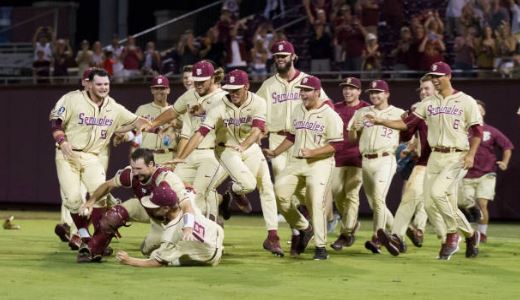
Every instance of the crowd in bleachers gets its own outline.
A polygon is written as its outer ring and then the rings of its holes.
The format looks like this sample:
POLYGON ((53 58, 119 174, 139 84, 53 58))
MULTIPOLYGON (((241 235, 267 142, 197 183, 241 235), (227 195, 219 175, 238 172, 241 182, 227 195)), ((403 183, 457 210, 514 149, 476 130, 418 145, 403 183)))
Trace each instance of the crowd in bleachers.
POLYGON ((269 0, 264 11, 256 15, 241 17, 239 11, 240 0, 226 0, 223 5, 219 20, 201 36, 195 36, 192 30, 186 30, 173 47, 162 51, 156 50, 154 41, 136 41, 130 35, 124 45, 120 45, 116 35, 109 46, 83 40, 75 56, 67 39, 55 39, 52 28, 42 27, 36 31, 33 40, 35 50, 33 70, 38 81, 46 82, 48 76, 69 76, 69 67, 76 67, 78 76, 88 67, 103 67, 119 82, 156 74, 180 74, 184 66, 192 64, 201 59, 209 59, 225 69, 241 69, 249 72, 254 80, 263 80, 270 71, 271 61, 270 47, 273 42, 287 38, 293 41, 300 56, 300 67, 311 72, 346 71, 353 73, 360 72, 364 78, 381 77, 380 71, 425 71, 433 62, 441 60, 452 63, 456 76, 475 77, 498 76, 520 78, 520 0, 357 0, 269 0), (284 14, 286 9, 295 4, 301 5, 300 15, 307 15, 306 25, 297 24, 296 29, 287 28, 287 32, 275 30, 271 18, 277 14, 284 14), (146 45, 143 50, 139 45, 146 45))

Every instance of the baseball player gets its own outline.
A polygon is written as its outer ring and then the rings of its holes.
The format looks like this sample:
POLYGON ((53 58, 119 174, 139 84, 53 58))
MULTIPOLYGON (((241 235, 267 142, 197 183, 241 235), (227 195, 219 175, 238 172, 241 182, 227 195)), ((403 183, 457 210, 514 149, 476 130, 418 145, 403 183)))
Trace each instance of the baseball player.
POLYGON ((214 107, 207 114, 199 129, 192 137, 176 161, 178 163, 189 157, 192 151, 202 143, 210 132, 216 132, 216 152, 221 164, 232 178, 233 183, 231 189, 238 195, 244 195, 250 193, 258 186, 263 214, 268 232, 268 236, 263 244, 263 248, 278 256, 283 257, 284 253, 280 245, 277 232, 278 226, 276 201, 267 163, 260 147, 257 142, 265 128, 265 101, 249 91, 249 80, 246 72, 239 70, 233 70, 227 74, 223 88, 228 94, 224 95, 218 106, 214 107))
POLYGON ((150 212, 140 202, 144 196, 149 196, 158 186, 162 187, 167 186, 174 191, 185 220, 183 229, 184 238, 189 240, 194 228, 190 220, 193 220, 194 212, 191 202, 190 194, 179 177, 174 174, 169 168, 161 167, 154 162, 153 152, 145 148, 139 148, 131 154, 130 166, 118 171, 114 177, 100 185, 91 195, 89 199, 81 208, 82 215, 89 215, 94 205, 113 189, 119 187, 131 188, 137 198, 133 198, 111 208, 103 215, 99 226, 90 240, 80 248, 77 259, 78 263, 100 261, 105 250, 114 236, 118 235, 117 229, 125 225, 129 221, 151 223, 151 229, 141 245, 141 251, 144 255, 148 255, 160 245, 164 228, 161 224, 163 220, 150 212))
POLYGON ((204 217, 199 210, 195 207, 192 217, 187 218, 179 207, 177 195, 166 182, 161 182, 153 191, 151 195, 142 197, 141 201, 142 205, 157 219, 164 220, 160 223, 164 228, 159 248, 153 251, 147 259, 143 259, 131 257, 124 251, 118 251, 116 255, 116 259, 123 264, 140 267, 181 266, 215 266, 219 264, 222 255, 224 235, 223 229, 214 222, 204 217), (194 232, 186 238, 184 234, 184 229, 191 226, 194 232))
POLYGON ((460 249, 458 245, 459 239, 457 228, 466 236, 466 257, 477 257, 480 237, 479 232, 473 230, 462 213, 457 207, 457 191, 459 183, 474 163, 474 159, 482 134, 482 120, 475 100, 470 96, 453 88, 451 84, 451 67, 443 62, 437 62, 431 65, 430 72, 426 74, 431 77, 437 93, 421 101, 406 123, 402 120, 387 120, 372 116, 365 116, 368 121, 403 130, 415 128, 423 119, 426 123, 428 128, 427 139, 432 151, 427 164, 424 182, 425 206, 429 216, 429 202, 439 212, 446 228, 446 238, 440 249, 439 258, 447 260, 460 249), (472 136, 468 142, 468 133, 472 136))
POLYGON ((404 112, 402 109, 393 106, 388 103, 390 92, 387 82, 383 80, 376 80, 371 82, 369 89, 365 90, 369 93, 370 100, 373 105, 359 109, 354 115, 348 124, 349 138, 353 140, 359 140, 359 147, 362 157, 362 174, 364 190, 373 211, 373 233, 372 240, 365 243, 365 247, 374 253, 380 253, 380 242, 377 235, 378 230, 386 227, 391 228, 393 221, 393 217, 386 205, 386 196, 396 170, 396 161, 393 154, 399 143, 399 135, 397 131, 387 127, 368 122, 364 119, 365 115, 371 114, 390 119, 399 119, 404 112))
POLYGON ((191 65, 186 65, 184 66, 183 67, 182 78, 182 82, 185 89, 188 90, 192 88, 193 88, 192 70, 193 66, 191 65))
MULTIPOLYGON (((103 70, 95 69, 89 74, 88 91, 73 91, 62 96, 50 113, 50 119, 53 137, 56 143, 56 153, 55 157, 59 182, 64 194, 64 205, 69 209, 74 223, 78 229, 78 233, 81 238, 88 238, 90 235, 88 231, 89 219, 79 215, 79 208, 83 203, 81 191, 81 182, 85 185, 91 195, 97 187, 105 181, 105 168, 99 157, 100 152, 106 148, 114 132, 117 127, 130 125, 138 128, 148 121, 137 116, 127 110, 108 95, 110 88, 110 82, 107 73, 103 70)), ((101 202, 99 206, 95 208, 91 216, 95 228, 106 206, 101 202)))
MULTIPOLYGON (((335 153, 335 160, 336 166, 333 170, 331 192, 341 217, 341 225, 340 234, 336 241, 330 245, 334 250, 338 251, 345 247, 349 247, 354 243, 356 230, 361 225, 358 221, 359 197, 359 192, 362 184, 361 157, 357 141, 351 141, 345 138, 341 151, 335 153)), ((344 100, 335 104, 335 110, 341 118, 344 125, 347 125, 354 114, 359 109, 371 105, 366 102, 359 99, 361 91, 361 81, 355 77, 347 77, 340 85, 344 100)), ((344 127, 344 137, 348 129, 344 127)))
POLYGON ((330 179, 334 166, 334 153, 342 146, 343 136, 343 123, 340 117, 329 104, 320 99, 321 83, 319 79, 313 76, 305 76, 296 87, 300 89, 299 94, 303 102, 295 107, 291 116, 290 131, 285 140, 274 149, 266 149, 265 152, 268 157, 275 157, 288 150, 294 145, 287 167, 282 172, 275 180, 275 192, 278 198, 280 211, 291 227, 299 231, 299 237, 292 237, 291 250, 291 255, 298 255, 305 251, 310 238, 314 235, 316 247, 314 256, 314 260, 324 260, 329 257, 325 248, 327 235, 325 206, 327 189, 329 188, 330 179), (291 199, 295 192, 303 186, 306 186, 306 203, 311 206, 312 226, 296 208, 291 199))
MULTIPOLYGON (((158 128, 152 132, 145 131, 133 138, 132 151, 136 148, 139 147, 150 149, 154 151, 154 161, 159 164, 161 164, 172 159, 175 155, 177 144, 177 134, 174 127, 170 127, 164 131, 160 128, 158 128)), ((153 78, 151 85, 151 92, 153 96, 153 102, 139 106, 135 113, 135 114, 148 120, 151 122, 168 106, 167 98, 170 93, 169 79, 161 74, 153 78)))
MULTIPOLYGON (((464 199, 458 200, 465 200, 466 207, 478 205, 482 213, 482 217, 478 222, 477 228, 480 233, 480 242, 487 242, 487 229, 489 221, 489 215, 487 207, 489 201, 493 201, 495 189, 497 165, 500 170, 505 171, 507 170, 514 146, 510 140, 500 131, 484 122, 483 127, 483 137, 476 153, 473 167, 468 172, 466 176, 463 180, 464 199), (502 159, 498 161, 495 152, 495 147, 499 148, 502 152, 502 159)), ((486 111, 484 102, 477 100, 477 102, 482 118, 484 118, 486 111)))

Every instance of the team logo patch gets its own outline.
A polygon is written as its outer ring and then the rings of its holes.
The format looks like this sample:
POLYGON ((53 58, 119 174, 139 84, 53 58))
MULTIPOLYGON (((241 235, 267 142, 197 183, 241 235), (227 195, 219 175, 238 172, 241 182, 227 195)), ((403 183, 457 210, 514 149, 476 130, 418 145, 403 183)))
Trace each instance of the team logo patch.
POLYGON ((157 84, 162 84, 162 78, 160 78, 157 80, 157 84))
POLYGON ((373 82, 372 85, 373 88, 376 88, 377 86, 377 82, 373 82))
POLYGON ((483 141, 486 141, 490 140, 491 136, 491 133, 488 131, 483 131, 483 141))
POLYGON ((63 107, 61 107, 57 110, 57 114, 58 116, 62 115, 65 111, 65 107, 61 106, 63 107))
POLYGON ((351 80, 352 82, 351 78, 348 78, 347 80, 347 84, 351 84, 351 80))
POLYGON ((307 77, 303 79, 302 83, 305 83, 303 84, 307 83, 308 79, 307 77))
POLYGON ((281 45, 278 45, 278 50, 281 51, 285 48, 284 47, 283 44, 279 44, 281 45))
POLYGON ((436 71, 438 67, 435 63, 433 66, 432 64, 432 71, 436 71))
POLYGON ((202 73, 202 69, 198 68, 197 70, 196 68, 196 73, 197 75, 201 75, 202 73))
POLYGON ((230 83, 234 83, 235 81, 235 77, 234 76, 230 76, 230 83))

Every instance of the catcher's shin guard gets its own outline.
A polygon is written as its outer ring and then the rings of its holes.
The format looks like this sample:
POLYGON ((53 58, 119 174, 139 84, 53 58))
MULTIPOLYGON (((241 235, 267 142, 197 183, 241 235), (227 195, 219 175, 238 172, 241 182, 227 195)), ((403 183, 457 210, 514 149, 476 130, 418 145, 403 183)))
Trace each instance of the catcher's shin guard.
POLYGON ((117 205, 106 211, 102 217, 99 222, 99 229, 93 237, 89 240, 88 246, 92 255, 102 255, 105 249, 109 244, 112 238, 118 234, 117 231, 119 227, 125 226, 127 221, 129 220, 129 216, 128 212, 122 205, 117 205))

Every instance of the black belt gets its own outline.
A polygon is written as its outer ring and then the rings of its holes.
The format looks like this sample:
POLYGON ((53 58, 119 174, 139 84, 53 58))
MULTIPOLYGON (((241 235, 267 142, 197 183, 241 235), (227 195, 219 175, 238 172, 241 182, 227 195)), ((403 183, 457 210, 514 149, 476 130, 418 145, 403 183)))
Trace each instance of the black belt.
POLYGON ((380 154, 376 153, 370 154, 364 154, 363 157, 369 159, 375 159, 379 157, 383 157, 388 156, 391 154, 387 152, 384 152, 380 154))
POLYGON ((212 147, 208 147, 204 148, 196 148, 196 150, 213 150, 216 148, 212 147))
POLYGON ((153 151, 153 153, 155 153, 162 154, 172 152, 174 152, 174 149, 156 149, 151 151, 153 151))
POLYGON ((453 147, 433 147, 432 150, 436 152, 444 153, 461 152, 466 151, 461 149, 453 147))

